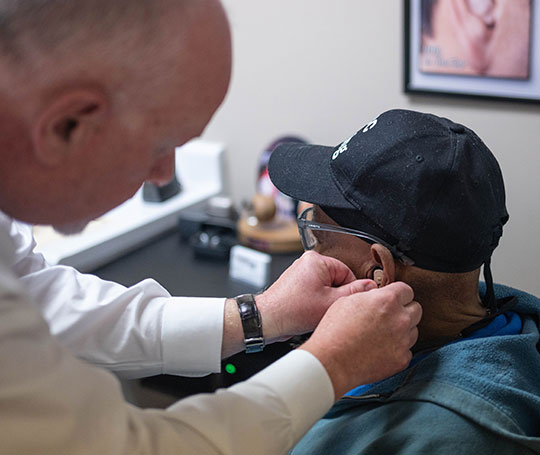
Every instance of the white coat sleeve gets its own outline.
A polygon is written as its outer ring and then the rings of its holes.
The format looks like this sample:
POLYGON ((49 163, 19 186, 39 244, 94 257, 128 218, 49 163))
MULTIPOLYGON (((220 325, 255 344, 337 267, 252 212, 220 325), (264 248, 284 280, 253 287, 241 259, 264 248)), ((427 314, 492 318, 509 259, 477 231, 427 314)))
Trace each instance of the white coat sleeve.
POLYGON ((29 303, 15 279, 11 279, 5 267, 0 267, 0 429, 0 454, 72 454, 76 455, 95 454, 135 455, 174 454, 250 454, 285 454, 329 408, 333 400, 333 391, 328 375, 316 358, 304 351, 292 352, 249 380, 213 394, 195 395, 178 402, 167 410, 142 410, 128 404, 123 400, 118 381, 111 373, 87 364, 76 358, 49 333, 48 327, 35 305, 29 303))
POLYGON ((31 227, 14 221, 0 212, 0 229, 8 232, 15 249, 10 267, 23 285, 32 302, 39 306, 39 310, 49 325, 51 333, 65 346, 79 358, 113 371, 122 378, 142 377, 164 373, 191 376, 196 376, 220 371, 224 305, 225 299, 207 298, 174 298, 154 280, 145 280, 129 288, 103 280, 89 274, 83 274, 70 267, 49 265, 41 254, 34 252, 35 242, 33 238, 31 227))

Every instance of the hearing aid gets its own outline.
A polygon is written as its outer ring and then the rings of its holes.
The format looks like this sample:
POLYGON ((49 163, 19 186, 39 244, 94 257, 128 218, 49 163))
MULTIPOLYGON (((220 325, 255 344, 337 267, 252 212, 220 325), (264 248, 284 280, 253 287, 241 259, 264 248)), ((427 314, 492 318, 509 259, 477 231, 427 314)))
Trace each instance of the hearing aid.
POLYGON ((373 279, 375 282, 378 288, 380 288, 382 285, 384 276, 384 272, 383 269, 379 268, 376 268, 373 272, 373 279))

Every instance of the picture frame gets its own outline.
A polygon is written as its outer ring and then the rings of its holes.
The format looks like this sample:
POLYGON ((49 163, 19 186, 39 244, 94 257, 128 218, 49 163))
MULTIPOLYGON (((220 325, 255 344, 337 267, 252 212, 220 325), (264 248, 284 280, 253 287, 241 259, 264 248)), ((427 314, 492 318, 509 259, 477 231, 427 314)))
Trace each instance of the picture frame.
POLYGON ((421 94, 533 103, 540 103, 540 31, 534 24, 540 24, 540 9, 537 0, 404 0, 404 92, 410 94, 421 94), (468 26, 472 31, 468 35, 468 26))

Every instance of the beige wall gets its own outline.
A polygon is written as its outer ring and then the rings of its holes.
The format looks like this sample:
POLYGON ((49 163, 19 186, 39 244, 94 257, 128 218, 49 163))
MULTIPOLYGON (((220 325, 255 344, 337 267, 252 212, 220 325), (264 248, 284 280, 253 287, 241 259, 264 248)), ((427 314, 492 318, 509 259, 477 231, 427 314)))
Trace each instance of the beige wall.
POLYGON ((495 280, 521 288, 540 296, 540 105, 526 105, 500 102, 406 96, 402 91, 402 1, 338 0, 223 0, 230 17, 234 38, 234 71, 230 91, 224 104, 205 133, 206 138, 224 141, 228 148, 228 170, 231 193, 236 201, 249 198, 254 191, 256 170, 260 153, 273 139, 286 133, 298 134, 315 143, 334 145, 348 137, 369 120, 384 110, 399 107, 431 112, 451 118, 474 129, 492 150, 500 162, 506 182, 507 203, 511 218, 495 256, 493 269, 495 280))

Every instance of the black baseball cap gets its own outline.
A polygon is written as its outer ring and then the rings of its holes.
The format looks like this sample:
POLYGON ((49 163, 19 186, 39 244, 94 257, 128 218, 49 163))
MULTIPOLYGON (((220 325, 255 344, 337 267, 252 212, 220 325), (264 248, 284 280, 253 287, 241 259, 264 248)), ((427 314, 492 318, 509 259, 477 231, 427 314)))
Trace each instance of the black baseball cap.
POLYGON ((477 135, 467 127, 434 115, 407 110, 391 110, 383 113, 336 147, 293 143, 280 145, 274 150, 269 163, 270 179, 280 191, 296 199, 317 204, 339 225, 367 232, 385 241, 413 260, 415 266, 429 270, 454 273, 471 271, 487 264, 502 235, 502 228, 509 218, 505 205, 505 191, 501 170, 493 154, 477 135))

